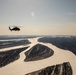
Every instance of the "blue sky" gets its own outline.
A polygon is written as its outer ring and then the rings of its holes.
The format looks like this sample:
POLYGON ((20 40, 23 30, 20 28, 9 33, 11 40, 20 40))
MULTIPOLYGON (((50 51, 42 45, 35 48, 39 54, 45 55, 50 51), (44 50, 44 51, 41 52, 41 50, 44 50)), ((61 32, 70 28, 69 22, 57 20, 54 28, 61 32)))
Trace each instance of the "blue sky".
POLYGON ((16 35, 20 34, 18 35, 76 35, 76 0, 0 0, 0 34, 3 35, 8 35, 8 34, 16 35), (16 26, 14 25, 19 26, 21 26, 21 31, 19 32, 11 32, 8 30, 8 26, 16 26))

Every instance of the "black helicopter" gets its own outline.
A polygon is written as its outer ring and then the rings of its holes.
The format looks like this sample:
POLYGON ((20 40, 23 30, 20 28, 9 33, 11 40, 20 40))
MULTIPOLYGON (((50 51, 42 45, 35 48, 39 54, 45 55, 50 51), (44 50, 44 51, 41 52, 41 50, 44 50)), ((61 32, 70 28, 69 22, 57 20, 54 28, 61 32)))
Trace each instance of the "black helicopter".
POLYGON ((20 28, 16 26, 13 26, 12 29, 9 25, 9 30, 12 31, 20 31, 20 28))

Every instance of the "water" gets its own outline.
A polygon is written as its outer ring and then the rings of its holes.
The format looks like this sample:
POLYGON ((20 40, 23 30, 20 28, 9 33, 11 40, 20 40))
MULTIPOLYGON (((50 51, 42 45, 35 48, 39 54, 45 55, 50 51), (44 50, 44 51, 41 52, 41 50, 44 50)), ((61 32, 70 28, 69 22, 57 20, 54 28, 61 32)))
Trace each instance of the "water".
POLYGON ((27 49, 23 51, 19 54, 20 56, 20 58, 14 62, 9 64, 9 65, 6 66, 2 68, 0 68, 0 74, 3 75, 11 75, 9 74, 14 75, 24 75, 31 72, 39 70, 43 68, 57 64, 60 64, 64 62, 70 62, 71 65, 73 70, 73 75, 76 75, 76 73, 75 69, 76 71, 75 62, 76 64, 75 59, 75 55, 71 52, 61 49, 57 47, 56 46, 49 43, 44 43, 38 42, 38 39, 40 38, 31 38, 27 40, 30 40, 28 41, 32 43, 28 45, 31 46, 27 49), (24 60, 26 57, 24 53, 34 46, 35 45, 37 44, 41 44, 46 46, 50 48, 54 51, 54 55, 48 58, 41 60, 28 62, 24 62, 24 60))

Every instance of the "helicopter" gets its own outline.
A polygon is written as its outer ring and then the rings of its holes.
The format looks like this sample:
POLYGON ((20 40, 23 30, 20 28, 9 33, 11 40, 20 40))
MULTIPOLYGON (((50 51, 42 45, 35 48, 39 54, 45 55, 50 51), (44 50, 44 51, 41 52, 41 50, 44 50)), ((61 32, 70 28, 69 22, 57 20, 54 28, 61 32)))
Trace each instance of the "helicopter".
POLYGON ((12 26, 12 29, 9 25, 9 30, 12 31, 20 31, 20 28, 16 26, 12 26))

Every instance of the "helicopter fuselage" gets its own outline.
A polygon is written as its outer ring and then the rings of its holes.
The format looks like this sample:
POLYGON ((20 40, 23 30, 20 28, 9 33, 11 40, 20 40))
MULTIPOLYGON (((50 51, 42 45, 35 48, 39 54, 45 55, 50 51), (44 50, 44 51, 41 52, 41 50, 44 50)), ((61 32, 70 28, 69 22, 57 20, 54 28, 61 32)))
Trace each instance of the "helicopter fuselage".
POLYGON ((9 27, 9 30, 14 31, 20 31, 20 28, 16 27, 12 28, 9 27))

